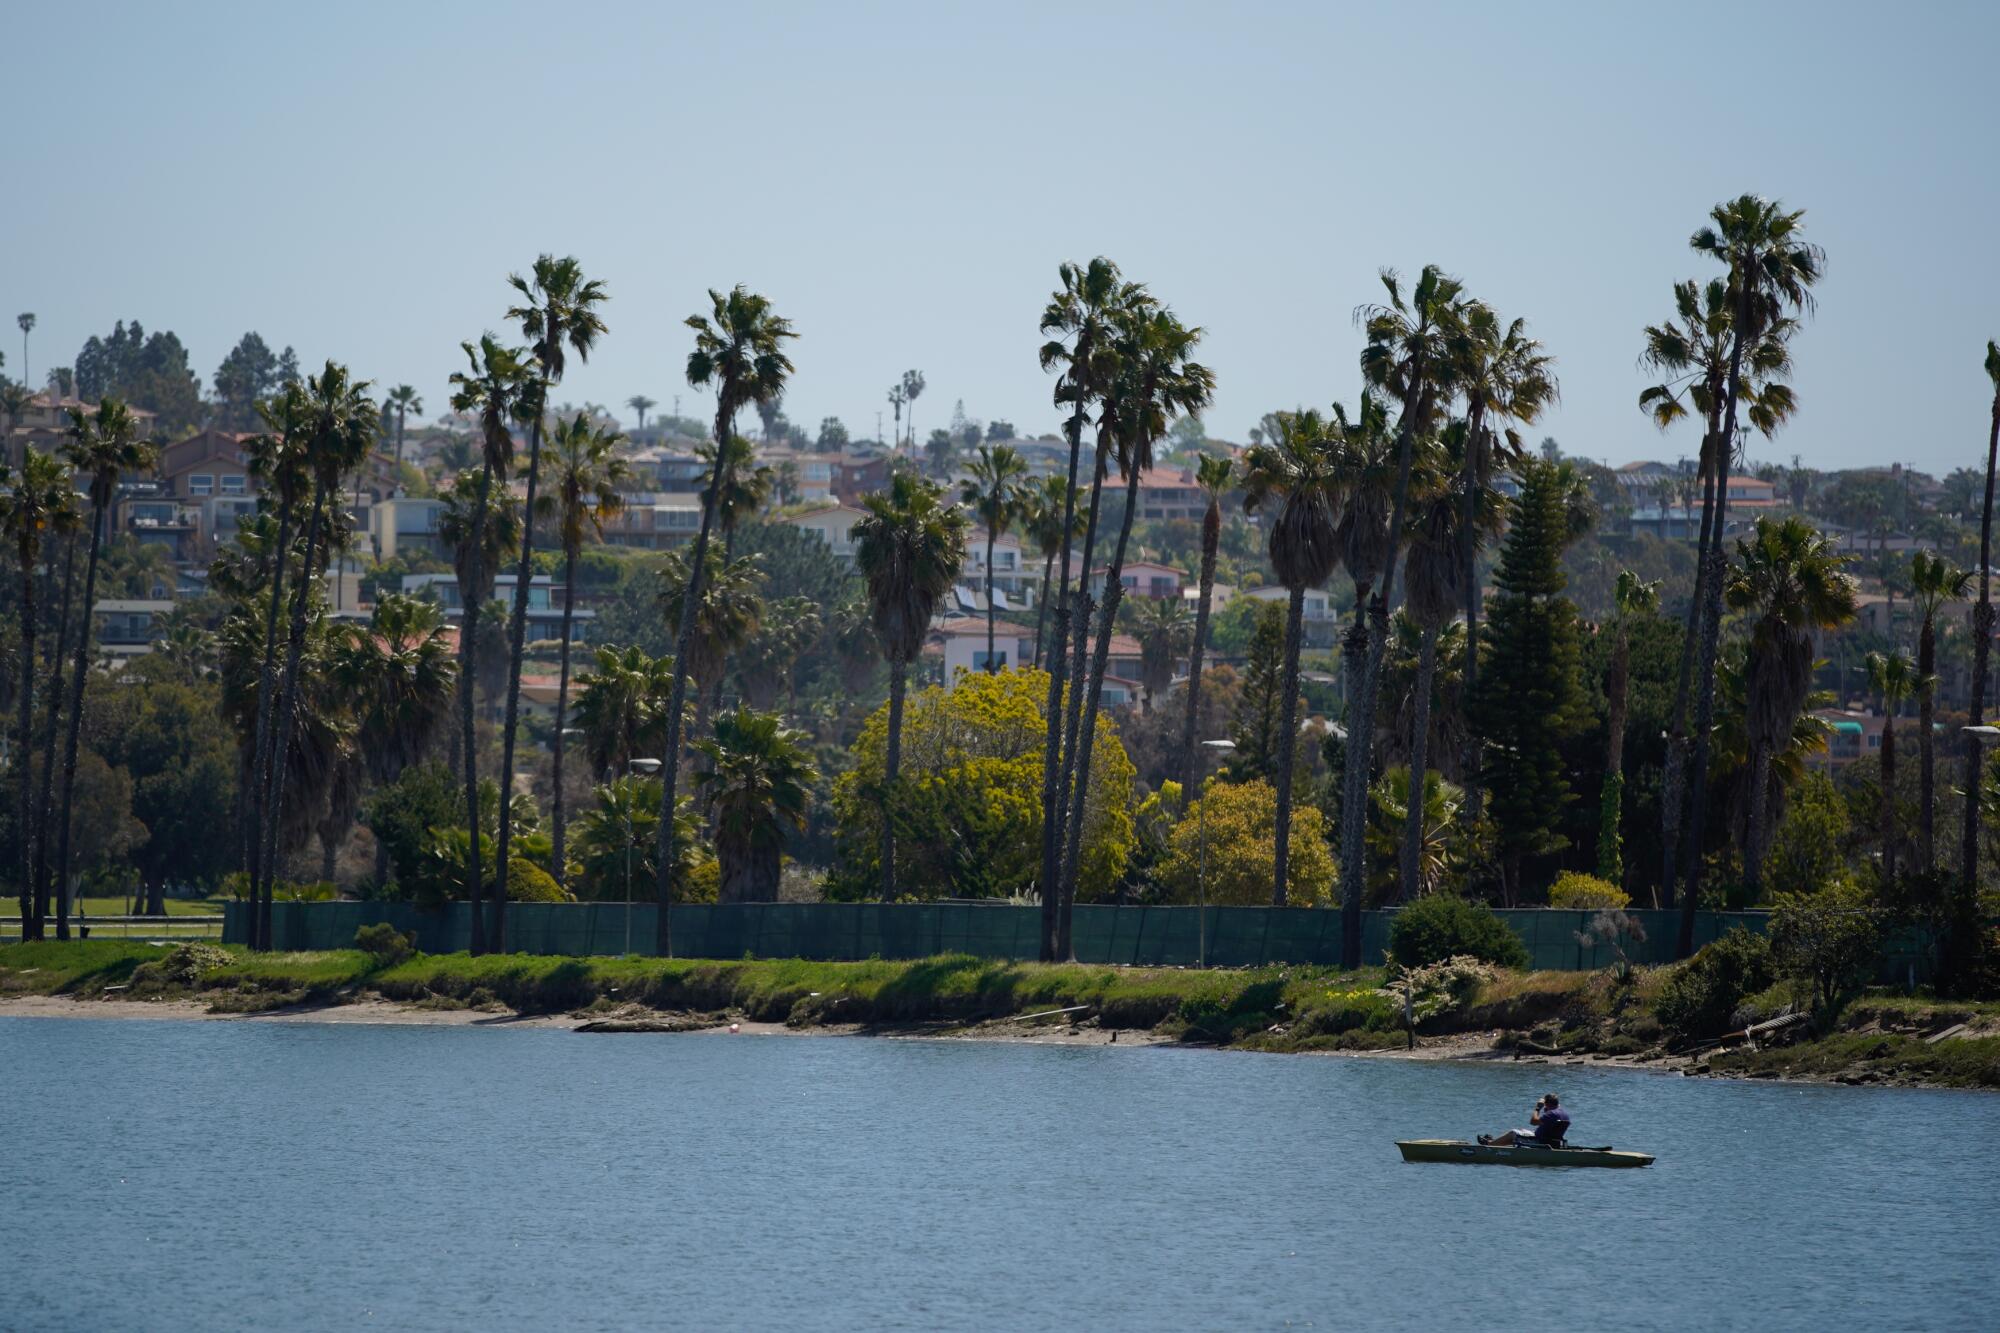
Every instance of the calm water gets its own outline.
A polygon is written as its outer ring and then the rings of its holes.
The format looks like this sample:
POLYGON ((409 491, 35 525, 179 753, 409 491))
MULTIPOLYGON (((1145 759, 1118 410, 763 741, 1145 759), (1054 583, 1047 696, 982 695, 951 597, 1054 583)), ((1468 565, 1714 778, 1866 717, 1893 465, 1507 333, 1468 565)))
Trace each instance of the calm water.
POLYGON ((1989 1095, 1727 1084, 1612 1071, 1456 1066, 1170 1050, 769 1037, 591 1037, 549 1030, 0 1018, 0 1078, 10 1143, 0 1163, 0 1322, 2 1328, 1227 1328, 1992 1328, 2000 1230, 2000 1099, 1989 1095), (1559 1090, 1583 1140, 1652 1150, 1661 1160, 1649 1171, 1539 1171, 1402 1164, 1392 1137, 1466 1135, 1515 1123, 1545 1086, 1559 1090))

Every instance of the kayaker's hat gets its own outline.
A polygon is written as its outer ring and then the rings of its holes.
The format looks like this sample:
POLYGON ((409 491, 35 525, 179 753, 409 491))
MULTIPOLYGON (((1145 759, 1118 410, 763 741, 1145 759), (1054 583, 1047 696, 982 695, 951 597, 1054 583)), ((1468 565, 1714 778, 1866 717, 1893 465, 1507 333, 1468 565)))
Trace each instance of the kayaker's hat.
POLYGON ((1552 1093, 1544 1094, 1544 1101, 1546 1105, 1553 1107, 1559 1105, 1559 1100, 1556 1094, 1552 1093))

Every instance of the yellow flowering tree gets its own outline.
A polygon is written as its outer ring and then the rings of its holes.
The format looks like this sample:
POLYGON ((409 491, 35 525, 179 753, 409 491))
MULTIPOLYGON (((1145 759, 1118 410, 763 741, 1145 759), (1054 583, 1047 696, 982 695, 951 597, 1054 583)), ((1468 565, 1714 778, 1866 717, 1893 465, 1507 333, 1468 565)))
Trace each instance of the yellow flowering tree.
MULTIPOLYGON (((1204 878, 1207 903, 1229 905, 1269 905, 1275 874, 1276 792, 1264 779, 1239 784, 1212 779, 1175 825, 1170 838, 1170 851, 1158 877, 1174 903, 1195 903, 1199 878, 1204 878)), ((1293 807, 1286 881, 1288 906, 1320 906, 1333 902, 1334 865, 1320 810, 1309 805, 1293 807)))
MULTIPOLYGON (((909 697, 905 704, 896 810, 898 885, 904 897, 1004 897, 1032 889, 1040 868, 1041 798, 1047 672, 1012 669, 961 675, 954 688, 930 687, 909 697)), ((1123 874, 1136 840, 1131 807, 1136 773, 1110 718, 1100 716, 1087 798, 1078 892, 1081 900, 1108 898, 1123 874)), ((855 767, 836 780, 833 797, 841 866, 827 886, 831 896, 865 897, 878 882, 887 705, 869 718, 855 746, 855 767)))

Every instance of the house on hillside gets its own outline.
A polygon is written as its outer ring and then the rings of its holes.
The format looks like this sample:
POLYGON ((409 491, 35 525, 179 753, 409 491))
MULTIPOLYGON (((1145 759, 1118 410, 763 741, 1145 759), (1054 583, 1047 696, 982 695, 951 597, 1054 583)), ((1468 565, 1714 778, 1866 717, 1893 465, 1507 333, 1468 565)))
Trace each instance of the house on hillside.
MULTIPOLYGON (((526 617, 526 638, 530 641, 560 640, 563 615, 563 588, 548 575, 532 575, 529 584, 526 617)), ((402 591, 408 595, 428 597, 439 605, 447 622, 455 625, 462 621, 464 612, 457 576, 452 573, 426 573, 403 576, 402 591)), ((518 580, 517 574, 507 573, 496 577, 493 597, 512 614, 518 580)), ((579 607, 572 615, 571 643, 584 642, 597 615, 594 611, 579 607)))
MULTIPOLYGON (((1304 595, 1301 626, 1303 635, 1302 646, 1308 649, 1322 649, 1334 647, 1338 641, 1338 615, 1332 594, 1323 589, 1307 589, 1304 595)), ((1246 596, 1288 608, 1290 590, 1281 585, 1266 585, 1246 592, 1246 596)))
POLYGON ((855 559, 854 524, 865 515, 865 511, 845 504, 837 504, 801 513, 780 516, 775 522, 790 524, 817 536, 835 556, 851 567, 855 559))
MULTIPOLYGON (((1176 599, 1181 597, 1186 581, 1186 573, 1177 567, 1145 560, 1127 561, 1121 569, 1119 582, 1129 596, 1153 599, 1176 599)), ((1108 566, 1100 566, 1090 572, 1091 579, 1101 586, 1108 573, 1108 566)))

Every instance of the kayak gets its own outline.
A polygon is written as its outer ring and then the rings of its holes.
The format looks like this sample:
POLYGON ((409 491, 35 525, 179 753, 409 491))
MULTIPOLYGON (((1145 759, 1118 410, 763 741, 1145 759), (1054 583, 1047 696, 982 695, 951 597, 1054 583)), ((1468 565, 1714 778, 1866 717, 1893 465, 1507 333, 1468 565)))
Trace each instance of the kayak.
POLYGON ((1626 1168, 1649 1166, 1656 1159, 1651 1155, 1626 1151, 1615 1151, 1609 1147, 1550 1147, 1526 1143, 1509 1146, 1492 1146, 1456 1140, 1413 1140, 1396 1142, 1404 1161, 1544 1167, 1593 1167, 1626 1168))

